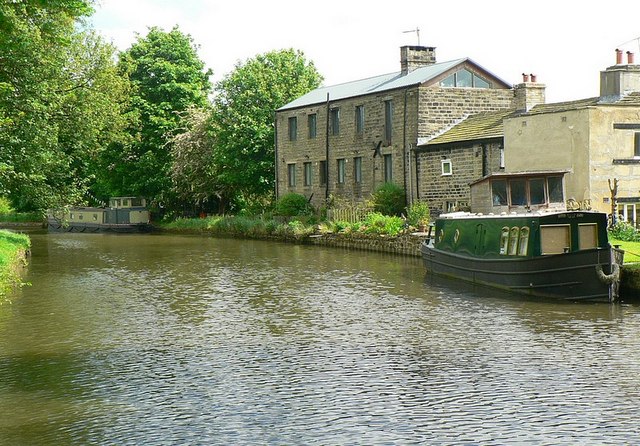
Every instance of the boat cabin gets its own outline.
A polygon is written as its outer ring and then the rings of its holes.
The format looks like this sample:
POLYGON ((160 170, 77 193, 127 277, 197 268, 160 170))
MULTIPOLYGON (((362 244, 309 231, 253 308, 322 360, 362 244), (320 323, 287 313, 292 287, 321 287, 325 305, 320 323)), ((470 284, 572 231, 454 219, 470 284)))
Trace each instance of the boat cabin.
POLYGON ((547 171, 543 172, 501 173, 491 174, 471 184, 471 210, 475 213, 489 214, 520 213, 540 210, 559 211, 566 211, 564 187, 564 176, 568 171, 547 171))

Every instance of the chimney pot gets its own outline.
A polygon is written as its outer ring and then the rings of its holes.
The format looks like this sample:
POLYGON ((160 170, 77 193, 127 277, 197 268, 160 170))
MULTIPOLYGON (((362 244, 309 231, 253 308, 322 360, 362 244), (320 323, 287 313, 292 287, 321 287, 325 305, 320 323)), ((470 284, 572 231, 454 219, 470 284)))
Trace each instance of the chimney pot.
POLYGON ((618 49, 616 49, 616 64, 618 65, 622 64, 622 59, 623 57, 622 52, 623 54, 622 50, 618 49))
POLYGON ((629 66, 634 64, 634 53, 629 51, 627 51, 627 58, 629 66))
POLYGON ((537 81, 537 76, 534 74, 530 74, 531 82, 536 83, 537 81))
POLYGON ((529 82, 529 75, 528 75, 524 73, 522 73, 523 78, 523 82, 525 83, 529 82))

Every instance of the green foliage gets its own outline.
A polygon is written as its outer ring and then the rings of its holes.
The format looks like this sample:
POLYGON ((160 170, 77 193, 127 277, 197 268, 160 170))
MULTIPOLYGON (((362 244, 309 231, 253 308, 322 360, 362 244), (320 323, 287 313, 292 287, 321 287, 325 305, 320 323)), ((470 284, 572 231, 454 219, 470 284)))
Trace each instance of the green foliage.
POLYGON ((275 168, 274 163, 274 140, 273 111, 320 85, 322 79, 312 62, 307 62, 302 52, 290 50, 272 51, 236 65, 235 69, 216 85, 213 119, 215 127, 216 146, 213 155, 216 166, 222 166, 217 179, 230 190, 246 197, 257 197, 271 194, 274 189, 275 168))
POLYGON ((132 142, 112 145, 101 159, 102 170, 98 188, 112 195, 141 195, 156 201, 167 200, 172 197, 171 181, 172 153, 166 146, 167 138, 178 134, 182 131, 180 114, 192 107, 203 108, 207 106, 211 85, 209 79, 211 72, 204 69, 204 64, 197 55, 197 47, 190 36, 184 34, 176 27, 167 32, 153 26, 145 37, 139 37, 132 47, 120 54, 119 68, 129 79, 132 85, 131 101, 128 110, 131 123, 128 130, 132 142))
POLYGON ((387 215, 391 215, 400 216, 405 209, 406 201, 406 195, 403 188, 393 183, 385 183, 377 188, 375 192, 372 195, 373 207, 375 211, 387 215))
POLYGON ((635 229, 632 225, 626 222, 622 221, 618 221, 609 231, 610 236, 616 239, 623 241, 640 242, 640 232, 635 229))
POLYGON ((276 215, 291 217, 298 216, 305 216, 312 215, 314 211, 312 206, 304 195, 293 193, 289 193, 282 196, 277 202, 275 208, 276 215))
POLYGON ((5 197, 0 197, 0 214, 9 214, 14 212, 14 210, 11 205, 11 203, 9 199, 5 197))
POLYGON ((425 202, 415 202, 407 208, 407 223, 413 226, 417 227, 428 224, 430 220, 430 210, 428 204, 425 202))
POLYGON ((30 248, 30 239, 25 235, 4 230, 0 230, 0 297, 4 297, 11 287, 20 282, 19 277, 18 270, 21 260, 21 254, 30 248))
POLYGON ((377 212, 373 212, 368 214, 363 223, 362 230, 367 233, 376 234, 384 234, 394 236, 403 232, 404 228, 404 220, 397 216, 388 216, 377 212))
POLYGON ((61 202, 79 201, 86 190, 90 175, 88 170, 92 159, 119 131, 120 103, 125 82, 116 72, 113 60, 113 47, 104 43, 99 37, 76 26, 77 20, 91 12, 91 0, 61 0, 45 2, 40 0, 0 1, 0 148, 0 192, 10 197, 17 210, 42 210, 61 202))

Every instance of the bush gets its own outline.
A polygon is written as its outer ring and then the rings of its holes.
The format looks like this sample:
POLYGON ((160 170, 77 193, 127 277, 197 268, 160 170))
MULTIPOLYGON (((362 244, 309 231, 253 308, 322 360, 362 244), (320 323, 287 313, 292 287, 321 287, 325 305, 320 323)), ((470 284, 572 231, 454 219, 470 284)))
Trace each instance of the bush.
POLYGON ((374 192, 372 196, 373 208, 375 211, 385 215, 394 216, 400 216, 405 209, 406 201, 406 195, 403 189, 399 186, 393 183, 385 183, 374 192))
POLYGON ((14 209, 12 208, 10 200, 5 197, 0 197, 0 214, 9 214, 14 212, 14 209))
POLYGON ((623 221, 618 221, 609 231, 609 233, 612 237, 622 241, 640 241, 640 233, 632 225, 628 223, 623 221))
POLYGON ((289 193, 281 197, 278 201, 277 200, 275 211, 277 215, 289 217, 304 216, 312 215, 314 212, 313 206, 309 203, 305 196, 297 193, 289 193))
POLYGON ((364 232, 374 234, 384 234, 394 236, 400 234, 404 229, 404 220, 397 216, 387 216, 376 212, 368 214, 363 223, 364 232))
POLYGON ((411 226, 417 227, 428 224, 430 220, 430 210, 426 202, 414 202, 411 206, 407 208, 407 221, 411 226))

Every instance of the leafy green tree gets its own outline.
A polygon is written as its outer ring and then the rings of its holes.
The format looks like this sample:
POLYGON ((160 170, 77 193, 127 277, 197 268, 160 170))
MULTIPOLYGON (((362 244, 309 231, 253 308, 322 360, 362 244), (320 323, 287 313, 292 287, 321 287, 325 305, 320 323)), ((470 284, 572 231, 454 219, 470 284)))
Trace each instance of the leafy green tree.
POLYGON ((78 201, 82 198, 89 180, 88 167, 92 158, 117 133, 120 113, 118 105, 123 99, 126 83, 116 72, 113 60, 114 49, 92 33, 78 30, 79 20, 92 12, 92 0, 59 0, 48 2, 37 0, 17 0, 0 4, 0 191, 9 197, 18 210, 44 209, 57 203, 78 201))
POLYGON ((226 185, 237 194, 236 200, 249 197, 257 198, 272 194, 274 187, 274 110, 317 87, 322 80, 313 63, 307 61, 302 52, 291 49, 269 52, 242 63, 238 63, 233 71, 217 84, 214 105, 213 123, 216 136, 216 148, 213 154, 215 164, 219 166, 218 183, 226 185))
POLYGON ((205 70, 204 63, 199 59, 196 46, 190 36, 184 34, 176 27, 168 32, 153 26, 145 37, 138 36, 137 41, 127 50, 120 55, 119 67, 128 77, 132 85, 131 101, 129 111, 132 123, 128 131, 132 139, 129 144, 114 144, 102 157, 103 173, 96 190, 107 191, 112 195, 131 194, 143 195, 155 201, 167 200, 171 194, 171 154, 166 142, 181 127, 180 114, 193 106, 202 108, 208 105, 208 95, 212 89, 209 79, 211 72, 205 70))

